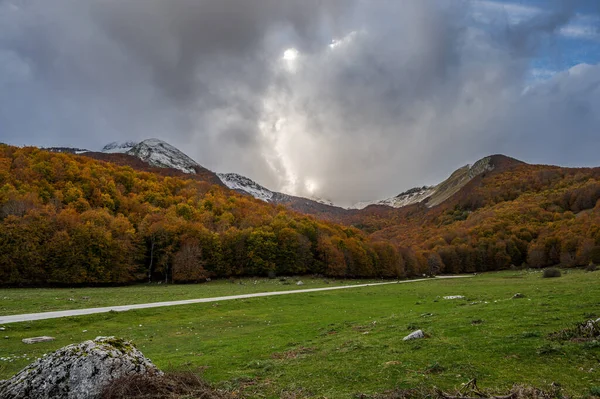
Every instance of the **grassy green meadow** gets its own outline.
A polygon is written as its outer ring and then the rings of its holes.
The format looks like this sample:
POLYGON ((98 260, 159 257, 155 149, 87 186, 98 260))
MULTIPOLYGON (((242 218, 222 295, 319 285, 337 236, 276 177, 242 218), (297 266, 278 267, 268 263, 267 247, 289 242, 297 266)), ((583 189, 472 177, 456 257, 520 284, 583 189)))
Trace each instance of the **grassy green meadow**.
MULTIPOLYGON (((332 291, 178 306, 21 323, 7 324, 0 334, 0 378, 7 378, 44 353, 100 335, 113 335, 132 340, 142 352, 164 370, 191 370, 202 374, 205 379, 221 387, 241 391, 251 397, 279 398, 289 393, 302 397, 351 398, 358 393, 370 394, 400 387, 436 387, 451 390, 476 377, 480 387, 506 390, 516 382, 547 388, 553 382, 560 383, 568 394, 586 398, 592 387, 600 386, 600 344, 592 342, 560 342, 548 340, 547 335, 592 317, 600 317, 600 272, 569 271, 559 278, 543 279, 540 272, 509 271, 479 275, 468 279, 437 280, 332 291), (21 339, 41 335, 55 336, 57 341, 32 345, 21 344, 21 339), (404 342, 401 338, 420 327, 430 336, 426 339, 404 342), (467 299, 443 300, 444 295, 464 295, 467 299), (525 298, 511 299, 516 292, 524 294, 525 298)), ((161 286, 162 294, 142 294, 147 287, 132 287, 74 290, 76 296, 102 297, 94 306, 175 299, 236 294, 249 287, 224 282, 213 284, 218 293, 200 294, 203 286, 161 286)), ((71 295, 71 290, 0 290, 0 297, 21 298, 21 305, 3 301, 1 314, 31 312, 40 303, 71 295)), ((76 308, 80 301, 71 302, 60 308, 76 308)), ((258 291, 267 291, 269 282, 263 284, 258 291)), ((273 291, 283 288, 273 283, 273 291)))
POLYGON ((201 298, 248 294, 262 292, 282 291, 361 284, 373 282, 381 282, 381 280, 342 280, 303 277, 299 278, 286 278, 286 280, 258 278, 254 279, 247 278, 231 280, 216 280, 201 284, 178 285, 162 284, 145 284, 117 287, 87 288, 36 288, 14 289, 0 289, 0 315, 10 315, 76 309, 114 306, 167 301, 174 301, 201 298), (303 281, 303 286, 296 286, 296 280, 303 281))

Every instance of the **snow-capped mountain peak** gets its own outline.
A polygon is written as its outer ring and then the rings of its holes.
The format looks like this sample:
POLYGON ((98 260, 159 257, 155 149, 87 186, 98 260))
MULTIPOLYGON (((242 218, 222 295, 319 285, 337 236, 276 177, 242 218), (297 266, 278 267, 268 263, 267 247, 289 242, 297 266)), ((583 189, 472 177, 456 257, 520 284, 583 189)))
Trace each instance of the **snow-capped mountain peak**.
POLYGON ((246 193, 258 199, 268 202, 273 199, 274 193, 250 179, 235 173, 217 173, 217 175, 227 187, 233 190, 246 193))
POLYGON ((120 143, 116 142, 106 145, 101 152, 110 153, 123 153, 134 156, 144 161, 153 166, 160 167, 164 167, 177 169, 186 173, 195 173, 197 169, 201 165, 175 147, 159 139, 148 139, 139 143, 131 142, 120 143))
POLYGON ((435 186, 429 186, 417 187, 406 191, 394 197, 376 201, 364 202, 358 203, 351 207, 355 209, 362 209, 370 205, 385 205, 397 208, 423 202, 428 207, 432 207, 438 205, 456 193, 470 181, 475 177, 485 172, 492 171, 495 167, 495 162, 500 162, 504 159, 509 159, 502 156, 489 156, 481 159, 472 165, 466 165, 454 171, 448 179, 435 186))

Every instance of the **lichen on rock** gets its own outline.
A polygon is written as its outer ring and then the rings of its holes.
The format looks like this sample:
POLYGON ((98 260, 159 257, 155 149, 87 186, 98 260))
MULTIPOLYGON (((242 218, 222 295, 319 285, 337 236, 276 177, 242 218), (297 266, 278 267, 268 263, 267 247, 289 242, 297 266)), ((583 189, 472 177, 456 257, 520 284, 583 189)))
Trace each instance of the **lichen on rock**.
POLYGON ((6 381, 0 381, 0 398, 7 399, 23 399, 28 398, 51 399, 95 399, 100 397, 104 389, 111 381, 127 375, 137 374, 142 375, 153 374, 160 375, 164 374, 131 343, 122 339, 114 337, 98 337, 94 340, 67 346, 37 360, 6 381))

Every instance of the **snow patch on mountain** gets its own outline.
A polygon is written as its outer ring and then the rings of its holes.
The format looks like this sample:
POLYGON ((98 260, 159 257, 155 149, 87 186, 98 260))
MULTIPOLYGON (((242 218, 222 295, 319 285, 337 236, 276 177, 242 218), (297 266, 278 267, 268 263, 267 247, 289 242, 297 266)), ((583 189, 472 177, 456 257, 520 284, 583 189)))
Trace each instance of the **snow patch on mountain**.
POLYGON ((399 208, 421 202, 431 196, 435 191, 436 186, 424 186, 410 189, 393 197, 381 200, 360 202, 349 208, 352 209, 362 209, 371 205, 384 205, 396 208, 399 208))
POLYGON ((227 187, 233 190, 244 192, 258 199, 269 202, 273 199, 274 193, 250 179, 235 173, 217 173, 217 175, 227 187))
POLYGON ((131 142, 120 143, 116 142, 110 143, 103 147, 102 152, 107 153, 123 153, 134 156, 144 161, 153 166, 159 167, 172 168, 191 174, 196 172, 200 165, 195 161, 175 147, 159 139, 148 139, 139 143, 131 142))
POLYGON ((324 199, 316 197, 312 197, 308 199, 310 199, 319 203, 330 206, 336 206, 333 202, 327 199, 324 199))
POLYGON ((432 207, 438 205, 456 193, 472 179, 477 176, 483 173, 494 169, 494 165, 491 156, 483 158, 472 165, 466 165, 458 169, 447 179, 435 186, 426 186, 413 188, 390 198, 367 202, 360 202, 350 207, 350 209, 362 209, 370 205, 386 205, 391 207, 398 208, 418 203, 425 202, 426 207, 432 207))
POLYGON ((153 166, 162 167, 174 168, 190 174, 196 172, 196 168, 201 167, 198 163, 175 147, 163 141, 156 139, 147 139, 138 144, 130 149, 127 154, 133 155, 148 163, 153 166))
POLYGON ((132 149, 132 148, 138 144, 137 142, 127 141, 129 142, 113 142, 106 145, 102 148, 101 152, 106 153, 125 153, 132 149))
POLYGON ((42 147, 44 150, 57 153, 69 153, 79 155, 90 151, 86 149, 67 147, 50 147, 46 148, 42 147))

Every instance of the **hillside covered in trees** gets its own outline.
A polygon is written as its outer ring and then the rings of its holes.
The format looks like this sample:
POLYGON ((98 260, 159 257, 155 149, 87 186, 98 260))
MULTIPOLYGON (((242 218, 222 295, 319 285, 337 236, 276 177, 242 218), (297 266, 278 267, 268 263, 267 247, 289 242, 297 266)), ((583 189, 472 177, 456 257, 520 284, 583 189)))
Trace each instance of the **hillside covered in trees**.
POLYGON ((209 175, 188 175, 167 170, 136 170, 128 166, 70 154, 0 145, 0 284, 9 286, 122 284, 147 281, 196 282, 211 277, 308 274, 319 274, 336 277, 368 277, 397 278, 430 273, 455 273, 505 269, 513 265, 539 267, 559 264, 569 267, 600 261, 600 169, 572 169, 509 162, 503 167, 476 177, 448 200, 432 208, 419 204, 397 209, 379 206, 328 215, 318 219, 236 193, 218 184, 209 175))
POLYGON ((234 192, 210 182, 202 181, 195 175, 172 175, 138 171, 131 168, 76 155, 0 145, 0 284, 5 285, 117 284, 145 281, 188 282, 201 281, 210 276, 275 275, 316 273, 332 276, 365 277, 402 277, 407 273, 399 248, 387 243, 374 243, 358 229, 317 220, 234 192))
POLYGON ((456 273, 506 269, 512 266, 525 266, 537 268, 558 265, 565 267, 586 266, 591 262, 600 264, 600 168, 564 168, 553 166, 518 164, 506 169, 494 171, 474 179, 454 196, 437 207, 426 209, 421 205, 396 210, 372 208, 369 214, 355 215, 352 222, 372 232, 371 238, 413 248, 426 258, 430 269, 440 273, 456 273))

